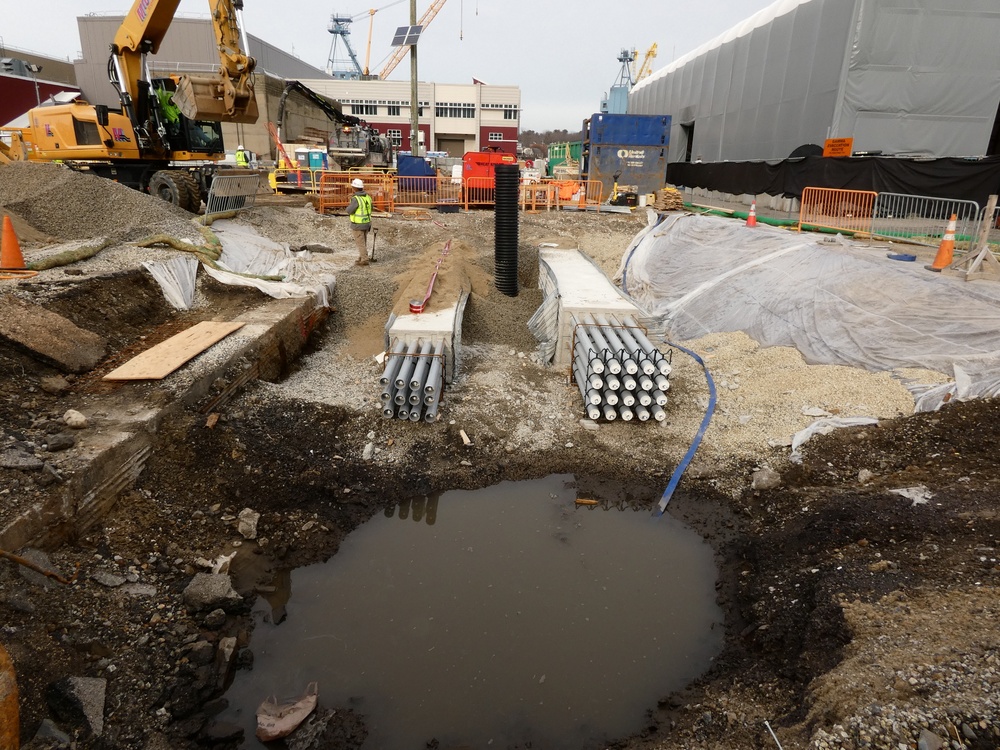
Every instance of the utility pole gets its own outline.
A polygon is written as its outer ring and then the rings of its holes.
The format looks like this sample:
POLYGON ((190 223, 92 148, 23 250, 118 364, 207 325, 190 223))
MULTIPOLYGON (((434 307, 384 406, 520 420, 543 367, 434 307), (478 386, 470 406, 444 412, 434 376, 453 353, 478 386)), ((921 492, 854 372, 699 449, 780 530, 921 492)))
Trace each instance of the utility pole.
MULTIPOLYGON (((411 132, 410 136, 411 152, 412 156, 420 156, 419 145, 419 110, 417 64, 417 46, 415 42, 410 48, 411 76, 411 132)), ((416 0, 410 0, 410 26, 415 26, 417 22, 416 0)))

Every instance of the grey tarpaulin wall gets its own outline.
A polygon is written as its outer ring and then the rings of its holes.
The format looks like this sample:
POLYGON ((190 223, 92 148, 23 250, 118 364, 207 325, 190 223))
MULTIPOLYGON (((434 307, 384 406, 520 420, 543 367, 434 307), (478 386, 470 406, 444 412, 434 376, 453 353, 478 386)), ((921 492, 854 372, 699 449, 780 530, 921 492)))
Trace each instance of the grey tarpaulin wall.
POLYGON ((834 158, 805 157, 777 162, 673 163, 667 165, 666 182, 677 186, 694 187, 734 194, 769 195, 800 198, 804 187, 832 188, 906 194, 974 201, 984 207, 990 195, 1000 192, 1000 157, 989 157, 977 160, 946 158, 926 160, 876 157, 834 158))
POLYGON ((822 144, 826 138, 854 138, 854 151, 933 156, 979 156, 987 153, 1000 99, 1000 14, 995 0, 813 0, 779 0, 713 40, 650 75, 630 91, 629 112, 635 114, 664 114, 672 116, 670 160, 715 162, 784 159, 803 144, 822 144))

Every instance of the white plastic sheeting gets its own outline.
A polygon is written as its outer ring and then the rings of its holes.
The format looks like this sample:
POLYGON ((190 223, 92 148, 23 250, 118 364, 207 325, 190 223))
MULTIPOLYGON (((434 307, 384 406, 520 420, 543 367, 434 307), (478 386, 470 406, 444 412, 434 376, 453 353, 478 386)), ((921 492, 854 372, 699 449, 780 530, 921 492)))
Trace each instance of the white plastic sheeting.
POLYGON ((154 261, 145 261, 141 264, 148 270, 159 285, 168 303, 176 309, 181 310, 188 310, 193 306, 196 284, 196 275, 199 262, 194 256, 186 255, 175 257, 164 262, 154 261))
POLYGON ((751 229, 734 220, 686 214, 668 215, 643 233, 626 254, 617 276, 626 290, 652 316, 661 320, 670 338, 683 341, 714 332, 743 331, 765 346, 791 346, 797 348, 808 363, 852 366, 880 372, 902 368, 927 368, 954 377, 956 382, 933 386, 908 385, 917 400, 917 410, 934 410, 948 398, 967 399, 1000 395, 1000 285, 987 282, 970 282, 928 271, 921 264, 888 260, 884 251, 860 246, 840 236, 792 233, 763 225, 751 229))
POLYGON ((223 246, 222 253, 217 263, 219 270, 205 265, 205 271, 223 284, 255 287, 271 297, 280 298, 316 296, 318 306, 328 306, 335 282, 335 266, 328 261, 318 259, 308 251, 292 252, 287 245, 277 243, 259 235, 250 228, 222 219, 213 223, 213 230, 223 246), (254 276, 280 277, 280 280, 262 279, 254 276))
POLYGON ((671 114, 670 161, 692 160, 699 155, 705 162, 782 159, 802 144, 822 145, 827 138, 854 138, 854 150, 879 150, 886 154, 924 154, 932 156, 974 156, 986 153, 1000 97, 1000 54, 995 40, 1000 36, 1000 14, 993 0, 779 0, 718 37, 650 75, 630 91, 630 114, 671 114))

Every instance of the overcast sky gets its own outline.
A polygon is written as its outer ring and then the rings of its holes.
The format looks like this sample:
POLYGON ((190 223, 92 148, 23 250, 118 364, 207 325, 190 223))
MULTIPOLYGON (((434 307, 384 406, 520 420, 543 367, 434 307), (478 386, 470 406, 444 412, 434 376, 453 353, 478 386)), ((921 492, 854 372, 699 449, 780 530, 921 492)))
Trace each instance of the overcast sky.
MULTIPOLYGON (((623 48, 637 49, 636 72, 646 50, 655 42, 658 46, 654 70, 694 49, 758 11, 772 4, 772 0, 649 0, 624 3, 605 0, 448 0, 424 33, 419 48, 419 79, 444 83, 470 83, 473 77, 491 84, 520 86, 522 99, 522 130, 580 129, 583 119, 600 110, 600 103, 618 77, 621 66, 617 59, 623 48)), ((247 32, 321 69, 326 68, 333 37, 327 30, 332 13, 355 17, 350 40, 363 66, 368 35, 370 7, 379 10, 374 16, 370 69, 380 71, 392 51, 390 41, 397 26, 409 23, 409 0, 334 0, 330 3, 313 0, 245 0, 244 21, 247 32)), ((126 0, 46 0, 37 12, 6 13, 0 32, 0 42, 7 50, 22 49, 61 59, 76 59, 80 46, 76 16, 90 14, 125 13, 132 5, 126 0)), ((208 17, 208 4, 203 0, 180 0, 179 14, 208 17)), ((408 57, 395 70, 390 79, 408 80, 408 57)), ((417 0, 417 18, 427 10, 431 0, 417 0)))

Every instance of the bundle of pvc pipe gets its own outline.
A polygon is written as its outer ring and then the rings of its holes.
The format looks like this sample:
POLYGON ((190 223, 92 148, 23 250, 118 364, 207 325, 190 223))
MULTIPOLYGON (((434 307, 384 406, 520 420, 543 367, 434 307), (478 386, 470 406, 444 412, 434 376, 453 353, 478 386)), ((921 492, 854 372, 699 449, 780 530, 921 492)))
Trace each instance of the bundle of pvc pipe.
POLYGON ((443 369, 444 343, 419 340, 407 343, 397 339, 387 353, 385 368, 380 378, 382 413, 386 419, 398 418, 402 421, 424 421, 429 423, 436 421, 443 385, 443 369))
POLYGON ((672 370, 670 362, 648 338, 645 332, 630 315, 620 321, 612 316, 586 314, 572 317, 575 332, 573 376, 583 398, 585 411, 591 420, 612 420, 665 421, 666 391, 670 388, 669 376, 672 370))

